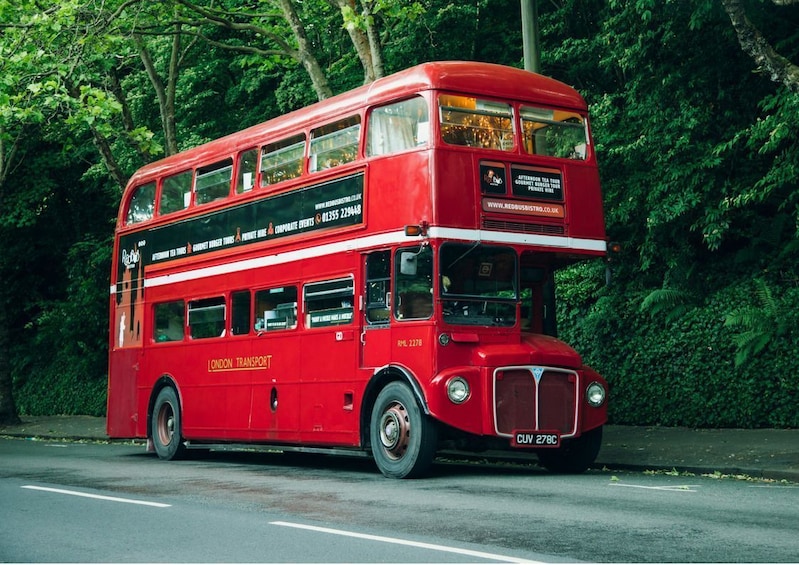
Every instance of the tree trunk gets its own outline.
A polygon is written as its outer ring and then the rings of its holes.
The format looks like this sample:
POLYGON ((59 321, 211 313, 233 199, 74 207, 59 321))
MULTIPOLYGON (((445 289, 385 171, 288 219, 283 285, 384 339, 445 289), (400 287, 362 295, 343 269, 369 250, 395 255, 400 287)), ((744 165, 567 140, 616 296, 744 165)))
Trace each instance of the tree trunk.
POLYGON ((369 40, 369 46, 372 60, 373 72, 375 79, 384 77, 384 69, 382 55, 382 45, 380 39, 380 34, 375 21, 370 9, 370 2, 363 2, 364 9, 363 14, 366 21, 367 31, 367 36, 369 40))
POLYGON ((298 45, 298 57, 300 62, 303 66, 311 79, 313 87, 319 101, 331 97, 333 93, 330 87, 325 74, 322 70, 317 60, 312 53, 305 29, 299 17, 291 0, 280 0, 280 5, 285 19, 291 28, 298 45))
MULTIPOLYGON (((371 37, 360 28, 353 20, 355 14, 357 14, 356 0, 334 0, 341 13, 344 21, 344 26, 347 31, 364 70, 364 85, 373 82, 377 76, 375 70, 375 64, 373 55, 371 37)), ((372 25, 371 20, 371 15, 364 10, 363 14, 368 30, 372 25)))
POLYGON ((5 425, 14 424, 18 424, 20 420, 17 413, 13 395, 13 381, 11 371, 9 344, 9 332, 8 321, 5 298, 0 296, 0 424, 5 425))
MULTIPOLYGON (((770 79, 774 82, 781 83, 794 92, 799 92, 799 68, 784 57, 778 54, 747 17, 741 0, 722 0, 722 4, 729 17, 737 35, 742 50, 752 58, 759 68, 768 73, 770 79)), ((775 4, 790 4, 794 2, 780 2, 775 0, 775 4)))
POLYGON ((137 34, 133 36, 141 59, 157 97, 165 143, 165 155, 172 155, 178 152, 174 105, 177 76, 177 65, 178 57, 177 52, 180 42, 180 34, 176 33, 173 39, 173 47, 170 59, 169 74, 166 85, 159 75, 148 49, 142 37, 137 34))
MULTIPOLYGON (((20 422, 16 409, 13 394, 13 382, 11 370, 9 343, 10 332, 7 311, 6 297, 0 291, 0 425, 16 424, 20 422)), ((17 150, 19 140, 21 136, 17 136, 10 148, 3 140, 5 136, 0 136, 0 208, 4 201, 5 181, 17 150)), ((6 133, 4 128, 0 125, 0 134, 6 133)))

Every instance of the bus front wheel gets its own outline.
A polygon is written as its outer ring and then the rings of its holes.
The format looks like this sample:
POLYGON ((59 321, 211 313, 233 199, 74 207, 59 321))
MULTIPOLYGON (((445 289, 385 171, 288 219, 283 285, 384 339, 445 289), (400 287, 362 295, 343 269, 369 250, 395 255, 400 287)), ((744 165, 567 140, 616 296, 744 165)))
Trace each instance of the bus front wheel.
POLYGON ((370 431, 371 448, 376 465, 385 476, 392 478, 415 478, 423 475, 429 470, 435 456, 437 437, 435 423, 422 412, 410 388, 404 383, 396 381, 388 384, 378 395, 371 414, 370 431))
POLYGON ((158 393, 152 414, 151 425, 153 445, 159 458, 166 460, 178 459, 184 452, 185 448, 182 441, 181 432, 181 420, 180 407, 176 391, 170 387, 166 387, 158 393))

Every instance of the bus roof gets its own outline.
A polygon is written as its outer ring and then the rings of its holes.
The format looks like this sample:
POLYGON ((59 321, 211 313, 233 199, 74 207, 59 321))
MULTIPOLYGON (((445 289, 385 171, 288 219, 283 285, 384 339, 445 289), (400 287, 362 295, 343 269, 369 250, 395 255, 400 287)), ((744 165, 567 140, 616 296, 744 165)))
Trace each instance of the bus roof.
POLYGON ((532 102, 581 111, 588 109, 585 100, 575 89, 554 79, 524 70, 491 63, 464 61, 442 61, 424 63, 376 80, 368 84, 280 116, 144 166, 135 173, 128 183, 128 187, 167 172, 181 172, 222 154, 260 145, 267 135, 273 139, 297 133, 304 127, 314 127, 347 111, 400 98, 418 92, 435 89, 452 91, 462 94, 532 102))

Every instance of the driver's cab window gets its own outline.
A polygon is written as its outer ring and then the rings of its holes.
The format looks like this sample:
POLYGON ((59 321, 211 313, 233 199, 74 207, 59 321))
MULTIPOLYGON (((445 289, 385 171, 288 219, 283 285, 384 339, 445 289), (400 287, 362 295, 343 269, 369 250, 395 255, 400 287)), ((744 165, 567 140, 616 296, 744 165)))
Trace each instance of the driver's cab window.
POLYGON ((508 247, 483 245, 479 242, 467 243, 451 243, 442 244, 440 255, 441 285, 443 320, 450 324, 480 326, 512 326, 516 324, 517 284, 517 258, 513 249, 508 247))
POLYGON ((398 320, 427 319, 433 314, 433 292, 432 277, 433 253, 428 245, 409 248, 400 248, 395 254, 395 273, 396 287, 395 316, 398 320))
POLYGON ((555 305, 555 295, 554 272, 533 253, 526 252, 521 255, 520 274, 520 297, 521 307, 520 314, 521 318, 520 323, 522 331, 557 336, 557 331, 555 305))

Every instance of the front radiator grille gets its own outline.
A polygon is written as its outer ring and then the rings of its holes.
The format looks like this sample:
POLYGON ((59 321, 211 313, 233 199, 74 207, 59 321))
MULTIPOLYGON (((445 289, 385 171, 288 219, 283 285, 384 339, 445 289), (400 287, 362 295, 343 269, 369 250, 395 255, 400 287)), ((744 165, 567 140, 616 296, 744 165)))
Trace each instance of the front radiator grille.
POLYGON ((495 425, 497 434, 510 437, 513 431, 520 430, 558 431, 563 435, 570 435, 576 433, 578 375, 573 372, 558 369, 531 367, 520 367, 499 368, 494 373, 494 399, 495 425), (535 374, 541 374, 537 380, 535 374))

